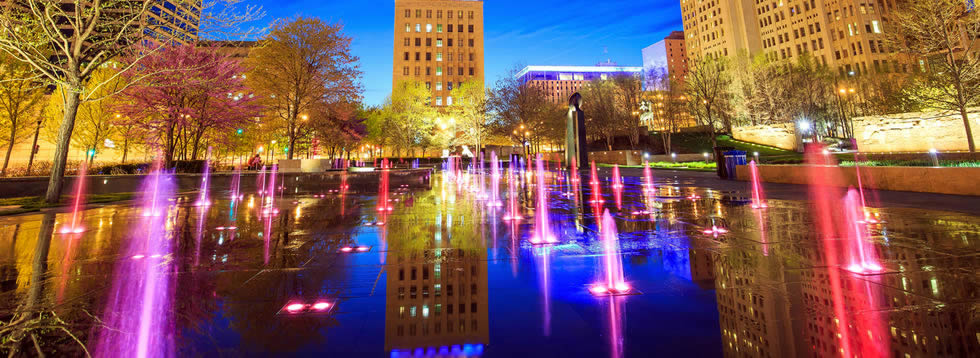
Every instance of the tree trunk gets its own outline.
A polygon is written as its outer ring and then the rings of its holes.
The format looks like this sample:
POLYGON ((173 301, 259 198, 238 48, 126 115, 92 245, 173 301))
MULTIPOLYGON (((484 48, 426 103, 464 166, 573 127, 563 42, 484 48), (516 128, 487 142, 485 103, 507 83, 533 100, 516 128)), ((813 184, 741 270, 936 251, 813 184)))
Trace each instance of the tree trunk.
POLYGON ((35 148, 37 148, 37 143, 39 135, 40 127, 42 123, 40 119, 37 123, 35 134, 32 145, 30 151, 29 161, 27 166, 25 175, 30 176, 33 163, 35 156, 35 148))
POLYGON ((76 117, 80 102, 80 93, 70 88, 64 96, 64 111, 62 120, 57 137, 57 142, 50 175, 48 187, 45 196, 45 202, 50 203, 57 203, 60 199, 62 189, 64 182, 64 173, 66 168, 68 152, 69 152, 71 136, 74 128, 76 117))
MULTIPOLYGON (((0 177, 5 177, 10 157, 14 144, 15 137, 16 133, 16 121, 12 121, 8 146, 5 157, 2 169, 0 169, 0 177)), ((33 147, 31 149, 33 152, 33 147)))
POLYGON ((124 165, 126 162, 128 153, 129 145, 129 138, 130 137, 126 136, 124 137, 123 152, 121 161, 124 165))
POLYGON ((976 151, 974 139, 972 132, 971 125, 968 116, 967 110, 965 106, 960 106, 960 114, 965 126, 965 130, 968 142, 969 151, 972 153, 976 151))

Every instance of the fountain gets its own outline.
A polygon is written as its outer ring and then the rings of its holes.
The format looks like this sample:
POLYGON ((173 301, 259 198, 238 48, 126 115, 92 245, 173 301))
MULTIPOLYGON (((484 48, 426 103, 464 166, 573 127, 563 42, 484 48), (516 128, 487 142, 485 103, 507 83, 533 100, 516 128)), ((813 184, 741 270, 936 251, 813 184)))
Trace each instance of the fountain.
POLYGON ((270 195, 266 196, 263 205, 262 214, 266 216, 271 216, 279 213, 279 210, 275 207, 276 185, 276 180, 278 168, 276 164, 273 164, 269 173, 269 181, 265 191, 266 192, 270 193, 270 195))
POLYGON ((850 188, 847 193, 844 200, 844 205, 846 225, 846 238, 847 257, 850 262, 846 269, 855 273, 874 273, 881 272, 883 269, 874 254, 875 250, 868 231, 864 208, 861 204, 861 199, 859 194, 854 188, 850 188))
POLYGON ((549 219, 549 212, 547 192, 545 184, 543 160, 541 154, 538 154, 536 161, 536 175, 537 185, 536 189, 537 193, 537 206, 535 216, 536 222, 534 235, 531 239, 531 244, 538 245, 553 244, 558 242, 557 238, 552 234, 549 219))
MULTIPOLYGON (((382 212, 389 212, 393 210, 393 208, 390 204, 389 193, 389 171, 386 169, 382 169, 380 175, 378 196, 377 207, 377 211, 382 212)), ((387 162, 386 158, 382 163, 383 167, 387 162)))
POLYGON ((202 178, 199 192, 199 196, 195 206, 210 206, 211 204, 209 197, 210 171, 210 163, 211 147, 208 147, 206 156, 204 161, 202 178))
POLYGON ((499 198, 499 183, 500 179, 499 164, 497 156, 495 151, 491 151, 491 181, 490 196, 488 206, 493 207, 501 207, 502 204, 499 198))
POLYGON ((754 160, 749 163, 751 178, 752 200, 751 207, 754 209, 762 209, 768 207, 767 203, 765 199, 763 189, 761 185, 759 176, 758 172, 758 168, 754 160))
POLYGON ((76 178, 76 183, 75 194, 73 199, 71 221, 69 225, 63 227, 60 231, 61 234, 73 234, 82 233, 84 229, 79 222, 80 216, 81 205, 84 199, 84 184, 86 179, 87 169, 86 161, 82 161, 79 168, 79 172, 76 178))
POLYGON ((613 182, 611 186, 614 196, 616 206, 618 210, 622 210, 622 194, 624 186, 623 184, 618 165, 614 165, 613 170, 613 182))
POLYGON ((105 326, 97 331, 95 356, 143 357, 156 356, 166 357, 175 356, 174 342, 175 324, 173 311, 174 289, 172 273, 175 269, 172 254, 173 239, 169 231, 171 216, 159 214, 165 210, 161 205, 173 199, 175 190, 172 178, 159 165, 157 170, 147 177, 140 201, 145 212, 153 215, 144 215, 141 222, 133 228, 123 260, 118 263, 102 319, 105 326))
POLYGON ((264 196, 265 192, 266 180, 265 175, 266 171, 266 167, 264 164, 256 177, 256 186, 258 189, 258 193, 260 196, 264 196))
POLYGON ((655 193, 656 189, 655 183, 653 175, 652 170, 648 161, 644 163, 644 168, 643 172, 644 178, 644 184, 643 191, 646 193, 655 193))
POLYGON ((601 228, 600 232, 603 251, 603 263, 604 271, 602 276, 603 282, 596 283, 590 286, 589 290, 593 295, 600 296, 611 296, 629 294, 633 291, 629 284, 625 282, 622 264, 622 257, 620 257, 618 235, 614 220, 607 209, 605 210, 601 219, 601 228))
POLYGON ((516 168, 514 167, 516 163, 511 162, 508 172, 508 191, 509 211, 502 219, 506 221, 518 221, 522 219, 518 203, 517 178, 515 175, 516 168))
POLYGON ((234 206, 235 201, 242 200, 244 196, 241 192, 241 165, 237 165, 233 173, 232 180, 230 187, 232 206, 234 206))

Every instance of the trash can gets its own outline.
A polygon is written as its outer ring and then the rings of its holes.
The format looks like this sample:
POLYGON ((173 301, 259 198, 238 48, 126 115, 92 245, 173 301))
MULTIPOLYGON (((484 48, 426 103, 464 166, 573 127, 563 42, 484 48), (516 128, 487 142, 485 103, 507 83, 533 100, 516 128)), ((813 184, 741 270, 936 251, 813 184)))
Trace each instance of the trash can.
POLYGON ((736 179, 736 169, 738 165, 747 165, 746 151, 734 150, 729 150, 724 153, 725 161, 725 176, 722 178, 729 179, 736 179))
POLYGON ((726 169, 726 164, 724 156, 724 152, 727 151, 734 150, 734 147, 714 147, 713 150, 714 154, 714 158, 716 162, 716 169, 717 175, 721 178, 726 178, 727 173, 725 167, 726 169))

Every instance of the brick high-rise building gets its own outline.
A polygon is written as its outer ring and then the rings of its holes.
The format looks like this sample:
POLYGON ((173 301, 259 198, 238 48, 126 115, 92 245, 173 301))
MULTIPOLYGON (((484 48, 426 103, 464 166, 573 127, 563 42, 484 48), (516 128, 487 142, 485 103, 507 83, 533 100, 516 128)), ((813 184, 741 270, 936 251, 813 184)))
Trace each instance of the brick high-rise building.
POLYGON ((432 93, 431 105, 438 107, 452 104, 451 90, 459 86, 464 82, 477 80, 482 83, 484 79, 484 46, 483 1, 443 0, 395 0, 393 68, 393 89, 400 81, 415 80, 422 82, 432 93))
POLYGON ((806 53, 819 64, 827 66, 843 77, 859 76, 870 73, 891 73, 911 71, 909 58, 899 55, 886 43, 883 24, 895 7, 896 0, 865 1, 861 0, 785 0, 780 1, 728 0, 703 1, 695 0, 681 0, 681 4, 687 49, 690 57, 695 58, 705 55, 728 57, 743 53, 753 55, 761 53, 774 61, 795 61, 806 53))
POLYGON ((664 42, 666 51, 668 74, 672 80, 682 84, 686 79, 688 71, 688 54, 683 31, 674 31, 664 38, 664 42))

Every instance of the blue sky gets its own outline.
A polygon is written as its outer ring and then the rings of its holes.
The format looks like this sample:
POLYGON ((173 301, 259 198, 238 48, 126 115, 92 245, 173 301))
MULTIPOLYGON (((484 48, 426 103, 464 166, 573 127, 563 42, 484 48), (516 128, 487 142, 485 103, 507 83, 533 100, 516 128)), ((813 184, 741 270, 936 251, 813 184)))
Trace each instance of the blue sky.
MULTIPOLYGON (((485 22, 485 52, 486 80, 489 87, 517 65, 589 65, 609 59, 622 65, 641 66, 641 49, 661 40, 671 31, 682 29, 679 0, 522 0, 486 0, 484 4, 485 22)), ((250 0, 264 6, 267 15, 263 21, 269 22, 278 17, 315 16, 331 22, 342 22, 345 26, 345 32, 354 39, 352 52, 360 58, 363 79, 365 103, 369 105, 380 104, 390 92, 391 87, 394 11, 394 0, 250 0)))

